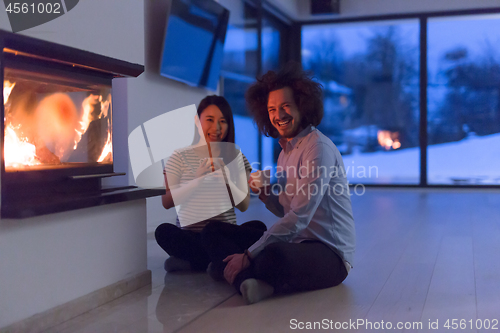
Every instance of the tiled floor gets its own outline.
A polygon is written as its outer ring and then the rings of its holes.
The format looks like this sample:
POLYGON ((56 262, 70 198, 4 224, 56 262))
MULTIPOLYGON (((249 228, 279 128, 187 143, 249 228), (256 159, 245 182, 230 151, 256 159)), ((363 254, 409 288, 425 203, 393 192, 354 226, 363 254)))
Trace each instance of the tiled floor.
MULTIPOLYGON (((429 324, 438 321, 439 329, 432 332, 444 332, 447 319, 464 319, 467 325, 488 319, 492 322, 500 320, 498 309, 500 302, 500 197, 500 190, 464 191, 404 189, 368 189, 364 196, 352 196, 356 224, 358 245, 355 265, 346 281, 338 287, 274 298, 249 306, 244 305, 240 297, 226 284, 212 281, 206 274, 196 273, 166 274, 163 269, 164 253, 156 244, 152 233, 148 233, 148 264, 153 274, 152 286, 139 290, 47 331, 56 333, 109 332, 146 333, 153 332, 288 332, 300 322, 321 325, 345 325, 340 331, 364 331, 378 326, 383 321, 394 325, 392 332, 429 332, 429 324), (399 323, 414 328, 403 330, 395 327, 399 323), (345 327, 346 323, 357 321, 361 325, 345 327)), ((269 221, 275 220, 257 202, 253 202, 250 210, 238 217, 240 222, 258 218, 269 221)), ((467 327, 463 332, 482 331, 467 327)), ((386 327, 377 331, 389 331, 386 327)), ((316 326, 317 330, 327 326, 316 326)))

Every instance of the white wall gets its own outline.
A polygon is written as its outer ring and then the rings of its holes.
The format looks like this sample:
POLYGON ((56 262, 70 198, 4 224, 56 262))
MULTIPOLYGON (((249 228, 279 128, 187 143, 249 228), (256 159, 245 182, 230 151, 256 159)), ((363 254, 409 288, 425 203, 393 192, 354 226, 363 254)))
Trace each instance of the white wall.
POLYGON ((146 223, 146 204, 144 199, 135 201, 115 204, 54 214, 19 220, 1 219, 0 227, 0 328, 4 327, 87 294, 143 272, 147 270, 146 223))
MULTIPOLYGON (((94 0, 79 1, 75 8, 58 18, 36 27, 18 33, 73 47, 135 63, 144 63, 144 53, 142 48, 144 36, 143 13, 142 1, 133 0, 108 0, 104 1, 94 0)), ((11 31, 3 0, 0 4, 0 29, 11 31)))

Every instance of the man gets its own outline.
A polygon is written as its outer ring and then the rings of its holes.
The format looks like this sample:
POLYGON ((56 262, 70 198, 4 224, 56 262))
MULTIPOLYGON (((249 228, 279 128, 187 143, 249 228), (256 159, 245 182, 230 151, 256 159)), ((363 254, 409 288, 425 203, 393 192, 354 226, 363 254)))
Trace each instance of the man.
POLYGON ((224 252, 229 255, 225 259, 224 278, 242 294, 247 303, 255 303, 277 292, 305 291, 330 287, 340 284, 347 276, 353 262, 355 246, 355 231, 348 186, 341 155, 331 140, 315 128, 321 121, 323 114, 322 93, 321 86, 310 78, 297 66, 293 65, 278 73, 270 71, 247 90, 246 100, 260 131, 266 136, 279 137, 282 150, 278 159, 277 172, 279 193, 273 193, 269 188, 259 189, 251 187, 254 192, 260 192, 259 198, 265 203, 268 209, 281 218, 245 251, 247 244, 240 242, 244 230, 222 230, 217 223, 207 226, 202 236, 208 247, 216 250, 211 252, 212 264, 216 266, 224 252))

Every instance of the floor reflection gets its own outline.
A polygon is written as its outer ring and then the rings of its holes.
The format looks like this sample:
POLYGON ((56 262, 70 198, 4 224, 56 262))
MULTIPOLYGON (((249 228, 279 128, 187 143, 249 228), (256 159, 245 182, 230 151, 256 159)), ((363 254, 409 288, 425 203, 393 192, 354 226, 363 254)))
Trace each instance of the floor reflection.
POLYGON ((157 303, 155 311, 157 320, 163 325, 163 333, 172 332, 185 325, 229 298, 237 292, 226 283, 213 281, 206 273, 180 272, 174 273, 165 273, 164 286, 157 303))

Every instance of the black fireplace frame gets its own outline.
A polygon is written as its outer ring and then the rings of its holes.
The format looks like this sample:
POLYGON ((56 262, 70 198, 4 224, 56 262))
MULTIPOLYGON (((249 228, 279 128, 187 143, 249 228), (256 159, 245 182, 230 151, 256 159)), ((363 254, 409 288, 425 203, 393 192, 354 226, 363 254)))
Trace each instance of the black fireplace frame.
MULTIPOLYGON (((37 170, 6 172, 4 157, 4 140, 5 126, 4 121, 3 88, 0 92, 0 131, 2 135, 0 150, 2 158, 0 166, 1 198, 1 218, 21 218, 121 201, 160 194, 151 192, 139 194, 133 187, 105 190, 101 186, 101 178, 116 175, 113 171, 113 164, 87 163, 83 166, 37 170)), ((82 83, 103 84, 111 87, 114 78, 139 76, 144 70, 144 66, 127 62, 66 46, 0 30, 0 81, 4 82, 4 68, 9 68, 56 76, 75 84, 82 83)))

